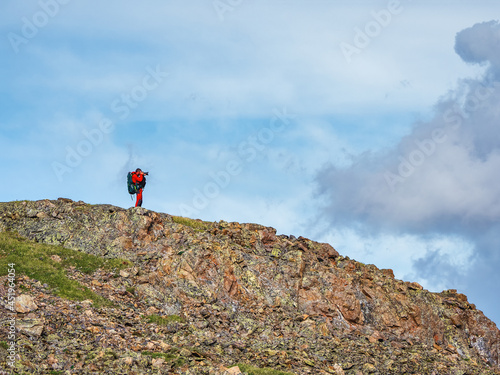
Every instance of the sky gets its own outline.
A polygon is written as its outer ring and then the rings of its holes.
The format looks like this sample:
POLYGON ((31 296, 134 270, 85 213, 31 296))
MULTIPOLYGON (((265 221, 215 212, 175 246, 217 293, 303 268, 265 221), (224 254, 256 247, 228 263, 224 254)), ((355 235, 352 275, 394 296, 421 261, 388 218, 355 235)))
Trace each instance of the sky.
POLYGON ((397 279, 416 281, 432 292, 456 288, 498 325, 500 321, 500 128, 500 3, 496 0, 461 1, 457 0, 348 0, 152 0, 140 3, 128 0, 92 1, 71 0, 5 1, 0 6, 0 161, 6 178, 0 201, 68 198, 95 204, 111 204, 126 208, 135 205, 126 189, 126 173, 139 167, 148 172, 143 208, 210 221, 254 222, 276 228, 278 233, 331 243, 344 257, 394 270, 397 279))

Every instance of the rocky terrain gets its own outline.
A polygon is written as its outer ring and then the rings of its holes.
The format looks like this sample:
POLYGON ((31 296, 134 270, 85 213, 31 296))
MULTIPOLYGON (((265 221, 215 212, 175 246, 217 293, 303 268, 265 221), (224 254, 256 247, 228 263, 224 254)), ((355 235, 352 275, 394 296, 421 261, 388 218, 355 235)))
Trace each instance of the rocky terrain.
POLYGON ((331 246, 300 237, 277 235, 275 229, 259 225, 221 222, 210 223, 158 213, 142 208, 124 209, 108 205, 92 205, 60 198, 56 201, 43 200, 0 203, 0 232, 11 242, 0 249, 0 287, 2 323, 0 329, 0 368, 12 374, 239 374, 369 374, 500 374, 500 330, 455 289, 433 294, 415 283, 395 279, 392 271, 360 263, 341 255, 331 246), (9 304, 7 267, 22 246, 42 249, 43 254, 35 259, 48 267, 56 267, 90 297, 71 297, 40 271, 16 263, 16 357, 14 373, 7 363, 9 304), (88 272, 70 262, 83 252, 104 263, 88 272))

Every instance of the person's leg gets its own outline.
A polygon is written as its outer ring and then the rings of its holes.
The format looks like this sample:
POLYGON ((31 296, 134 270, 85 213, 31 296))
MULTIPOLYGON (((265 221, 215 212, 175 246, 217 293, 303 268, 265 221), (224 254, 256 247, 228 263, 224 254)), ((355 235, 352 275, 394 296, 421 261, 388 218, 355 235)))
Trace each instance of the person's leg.
POLYGON ((136 203, 135 207, 141 207, 142 205, 142 194, 143 190, 141 189, 139 189, 136 194, 137 198, 136 196, 136 203))

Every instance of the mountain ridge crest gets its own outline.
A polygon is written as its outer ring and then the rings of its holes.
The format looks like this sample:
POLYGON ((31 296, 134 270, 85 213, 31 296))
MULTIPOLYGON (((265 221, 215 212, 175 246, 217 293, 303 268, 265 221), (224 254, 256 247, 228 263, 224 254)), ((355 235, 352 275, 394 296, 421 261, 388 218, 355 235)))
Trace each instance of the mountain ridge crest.
MULTIPOLYGON (((180 349, 174 354, 180 358, 181 347, 201 348, 206 355, 201 362, 186 353, 184 367, 165 360, 163 365, 178 373, 189 370, 192 374, 217 373, 220 364, 244 362, 286 370, 296 374, 319 373, 349 374, 414 372, 425 374, 459 373, 500 374, 499 360, 500 330, 464 296, 453 289, 437 293, 429 292, 417 283, 397 280, 392 270, 364 264, 340 255, 331 245, 304 238, 277 234, 274 228, 252 223, 207 222, 160 213, 141 208, 126 209, 111 205, 94 205, 60 198, 56 200, 24 201, 0 203, 0 232, 13 231, 35 242, 65 247, 99 257, 126 259, 132 266, 106 277, 100 270, 89 278, 72 271, 74 277, 108 299, 139 306, 131 308, 139 315, 178 316, 183 321, 168 324, 153 335, 159 341, 180 349), (117 297, 115 291, 129 291, 117 297), (177 331, 170 335, 165 330, 177 331)), ((138 352, 131 339, 129 347, 123 343, 120 353, 138 352)), ((92 314, 108 314, 106 308, 93 307, 92 314)), ((40 320, 44 312, 38 309, 34 313, 40 320)), ((50 320, 44 315, 45 327, 50 327, 50 320)), ((44 333, 39 333, 43 343, 44 333)))

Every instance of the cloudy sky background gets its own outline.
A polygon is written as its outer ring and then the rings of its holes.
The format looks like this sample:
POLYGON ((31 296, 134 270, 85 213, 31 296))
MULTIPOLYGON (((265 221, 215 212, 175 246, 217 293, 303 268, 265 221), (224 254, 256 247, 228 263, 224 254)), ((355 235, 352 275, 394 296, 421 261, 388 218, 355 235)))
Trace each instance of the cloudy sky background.
POLYGON ((126 172, 139 166, 150 173, 143 203, 147 209, 215 221, 255 222, 275 227, 279 232, 331 243, 342 255, 383 268, 392 268, 399 279, 419 282, 428 290, 458 289, 498 324, 500 320, 499 302, 500 190, 500 34, 498 1, 411 1, 229 0, 149 1, 140 5, 131 1, 86 2, 75 0, 6 1, 0 5, 0 80, 0 160, 6 180, 0 201, 66 197, 91 203, 111 203, 125 208, 133 205, 125 186, 126 172))

